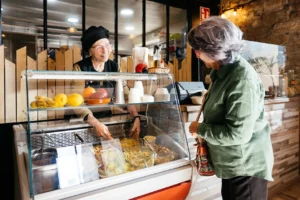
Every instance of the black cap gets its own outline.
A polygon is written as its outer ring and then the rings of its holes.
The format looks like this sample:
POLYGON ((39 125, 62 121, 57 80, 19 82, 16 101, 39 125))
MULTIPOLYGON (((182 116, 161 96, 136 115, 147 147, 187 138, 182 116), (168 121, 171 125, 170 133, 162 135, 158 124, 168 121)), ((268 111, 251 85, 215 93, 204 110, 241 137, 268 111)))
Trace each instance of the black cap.
POLYGON ((87 53, 94 43, 100 39, 105 38, 109 38, 109 31, 103 27, 101 26, 97 27, 95 26, 91 26, 84 32, 82 38, 81 36, 82 47, 87 53))

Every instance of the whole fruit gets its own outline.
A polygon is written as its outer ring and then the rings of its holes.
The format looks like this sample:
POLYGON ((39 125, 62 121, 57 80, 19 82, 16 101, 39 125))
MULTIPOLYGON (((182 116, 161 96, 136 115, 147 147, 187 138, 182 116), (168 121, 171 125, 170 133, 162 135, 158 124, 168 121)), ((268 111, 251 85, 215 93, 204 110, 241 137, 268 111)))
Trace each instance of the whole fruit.
POLYGON ((96 92, 95 88, 89 86, 83 90, 82 94, 84 99, 90 98, 89 97, 91 94, 96 92))
POLYGON ((72 94, 67 95, 67 104, 71 106, 77 106, 81 105, 84 101, 83 96, 80 94, 76 93, 72 93, 72 94))
POLYGON ((89 97, 89 99, 99 99, 106 98, 108 97, 108 93, 106 89, 102 88, 98 88, 100 89, 97 89, 95 93, 92 93, 89 97))
POLYGON ((62 93, 59 94, 58 94, 54 97, 54 101, 61 107, 65 106, 67 102, 67 95, 66 95, 62 93))

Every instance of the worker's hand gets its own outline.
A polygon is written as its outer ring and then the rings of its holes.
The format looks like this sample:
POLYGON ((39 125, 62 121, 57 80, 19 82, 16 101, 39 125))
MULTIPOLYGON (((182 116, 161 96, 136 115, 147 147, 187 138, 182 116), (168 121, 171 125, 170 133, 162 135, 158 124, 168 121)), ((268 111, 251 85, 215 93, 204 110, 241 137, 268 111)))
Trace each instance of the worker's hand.
POLYGON ((139 138, 140 130, 140 118, 136 117, 138 118, 135 118, 132 129, 131 128, 129 136, 136 140, 140 139, 139 138))
POLYGON ((99 137, 101 136, 105 138, 106 139, 114 139, 111 136, 111 135, 106 125, 105 125, 97 120, 93 115, 89 114, 87 122, 94 127, 96 136, 99 137))
POLYGON ((103 137, 110 140, 114 138, 111 137, 111 134, 108 129, 107 126, 102 123, 98 122, 96 125, 95 127, 94 125, 96 136, 98 137, 102 136, 103 137))
POLYGON ((192 135, 193 137, 197 137, 198 136, 197 132, 198 126, 201 124, 199 122, 195 121, 191 123, 189 127, 189 131, 192 135))

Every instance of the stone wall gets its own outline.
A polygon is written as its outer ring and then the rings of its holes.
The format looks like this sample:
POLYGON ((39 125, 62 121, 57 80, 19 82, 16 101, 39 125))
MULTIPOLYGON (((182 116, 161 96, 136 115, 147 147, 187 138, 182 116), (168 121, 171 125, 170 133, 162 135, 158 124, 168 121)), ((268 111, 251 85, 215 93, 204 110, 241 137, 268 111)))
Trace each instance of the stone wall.
POLYGON ((297 92, 299 95, 300 89, 300 17, 300 0, 221 0, 220 9, 226 10, 231 8, 238 7, 236 16, 233 15, 234 11, 233 9, 224 12, 225 17, 235 23, 244 33, 244 39, 253 41, 286 46, 286 72, 290 69, 294 69, 296 76, 297 92))

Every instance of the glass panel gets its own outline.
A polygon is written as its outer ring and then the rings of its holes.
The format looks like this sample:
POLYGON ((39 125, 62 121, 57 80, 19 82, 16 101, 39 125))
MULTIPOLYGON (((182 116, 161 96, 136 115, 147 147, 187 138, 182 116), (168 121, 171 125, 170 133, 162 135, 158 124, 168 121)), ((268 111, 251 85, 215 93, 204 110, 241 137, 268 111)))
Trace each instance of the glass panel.
MULTIPOLYGON (((90 1, 86 1, 86 29, 87 29, 91 26, 102 26, 108 30, 109 30, 109 40, 111 44, 111 45, 113 52, 115 47, 114 44, 114 40, 115 42, 114 35, 115 31, 114 24, 115 15, 114 14, 114 1, 112 0, 88 0, 90 1)), ((110 57, 113 59, 113 56, 110 57)), ((88 52, 87 55, 88 57, 88 52)))
MULTIPOLYGON (((81 46, 80 40, 82 27, 82 0, 64 1, 51 1, 47 0, 47 12, 48 18, 47 22, 48 40, 48 44, 49 54, 51 58, 55 60, 55 50, 59 50, 62 54, 74 45, 81 46)), ((43 37, 43 27, 39 27, 40 33, 38 39, 39 43, 42 44, 40 41, 43 37)))
POLYGON ((181 161, 188 161, 189 155, 185 134, 172 75, 166 74, 106 73, 108 74, 65 71, 28 71, 33 79, 27 79, 28 88, 27 92, 30 105, 29 111, 36 111, 30 113, 37 113, 37 122, 28 123, 29 137, 29 164, 32 177, 33 194, 35 195, 71 186, 93 181, 97 181, 126 173, 132 173, 152 167, 154 170, 150 174, 163 168, 156 168, 164 164, 163 169, 173 169, 181 161), (31 87, 35 76, 44 75, 43 79, 39 79, 39 84, 46 84, 49 77, 53 79, 57 77, 64 80, 65 84, 57 87, 64 87, 65 94, 48 93, 50 96, 29 96, 35 87, 31 87), (102 136, 97 136, 96 131, 92 124, 82 118, 82 114, 88 111, 100 122, 106 125, 113 139, 109 141, 102 136), (125 89, 117 92, 118 86, 114 81, 111 85, 101 81, 103 77, 110 78, 132 81, 127 92, 125 89), (135 110, 140 117, 139 134, 132 132, 135 121, 129 111, 135 110), (69 80, 70 76, 79 76, 88 78, 93 75, 97 80, 92 79, 95 84, 91 84, 91 79, 75 80, 69 80), (124 102, 116 104, 117 94, 124 96, 124 102), (102 94, 106 91, 105 97, 91 95, 98 93, 102 94), (100 103, 104 98, 109 98, 110 102, 100 103), (50 182, 44 182, 45 175, 50 182), (87 101, 92 99, 100 101, 87 101), (90 96, 84 96, 90 92, 90 96))
POLYGON ((1 23, 3 33, 2 36, 5 47, 5 58, 15 63, 16 59, 16 50, 17 50, 26 46, 27 55, 34 59, 36 58, 36 48, 37 44, 36 37, 39 32, 39 27, 41 27, 43 22, 43 8, 42 1, 26 0, 21 1, 17 0, 2 0, 2 25, 1 23))
POLYGON ((173 7, 170 7, 170 33, 169 40, 170 38, 169 45, 169 61, 172 62, 174 57, 179 61, 179 70, 181 67, 181 61, 185 58, 186 54, 186 41, 187 27, 187 23, 186 10, 173 7))
POLYGON ((166 36, 166 6, 162 4, 154 2, 148 1, 147 0, 146 9, 146 18, 147 16, 146 22, 147 26, 146 37, 146 45, 149 49, 149 53, 152 57, 153 55, 152 61, 153 62, 149 63, 149 67, 153 67, 158 66, 158 65, 162 59, 160 54, 162 49, 161 43, 167 41, 165 40, 166 36), (154 60, 159 60, 155 62, 154 61, 154 60), (158 64, 155 63, 157 62, 158 64))
POLYGON ((134 46, 134 38, 139 37, 137 38, 141 38, 142 32, 142 2, 141 0, 135 1, 137 0, 119 0, 118 2, 118 6, 119 10, 118 17, 119 21, 118 26, 118 52, 121 57, 132 55, 132 49, 134 46))

